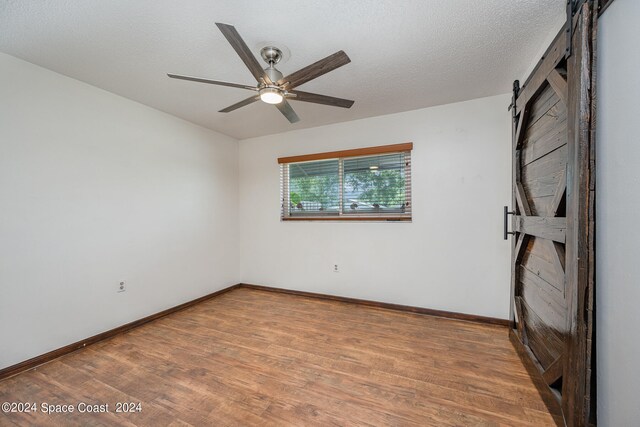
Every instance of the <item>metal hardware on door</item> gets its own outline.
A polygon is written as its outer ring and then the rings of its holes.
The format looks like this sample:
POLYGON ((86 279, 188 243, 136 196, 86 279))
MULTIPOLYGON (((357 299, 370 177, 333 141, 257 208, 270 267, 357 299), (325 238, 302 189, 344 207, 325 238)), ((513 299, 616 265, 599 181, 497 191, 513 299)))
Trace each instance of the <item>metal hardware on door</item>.
POLYGON ((515 236, 516 232, 509 232, 508 229, 508 215, 514 215, 517 213, 514 211, 509 211, 507 206, 504 206, 504 240, 508 240, 508 235, 511 234, 515 236))

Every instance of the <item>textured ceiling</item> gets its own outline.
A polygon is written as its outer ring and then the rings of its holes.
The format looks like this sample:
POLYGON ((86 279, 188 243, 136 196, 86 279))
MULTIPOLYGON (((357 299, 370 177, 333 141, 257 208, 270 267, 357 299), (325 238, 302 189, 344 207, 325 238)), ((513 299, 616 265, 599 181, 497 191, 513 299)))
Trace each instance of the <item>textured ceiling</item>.
POLYGON ((420 108, 509 92, 514 78, 521 78, 549 39, 560 27, 564 19, 564 0, 232 0, 72 0, 0 0, 0 50, 36 64, 239 139, 420 108), (351 57, 351 63, 302 86, 301 90, 352 99, 356 102, 350 110, 300 102, 291 102, 302 120, 293 126, 272 106, 260 102, 226 114, 217 111, 250 95, 249 91, 168 79, 167 72, 205 77, 247 84, 255 84, 252 76, 216 27, 215 22, 233 23, 258 58, 261 42, 275 41, 289 48, 290 57, 278 67, 285 75, 341 49, 351 57))

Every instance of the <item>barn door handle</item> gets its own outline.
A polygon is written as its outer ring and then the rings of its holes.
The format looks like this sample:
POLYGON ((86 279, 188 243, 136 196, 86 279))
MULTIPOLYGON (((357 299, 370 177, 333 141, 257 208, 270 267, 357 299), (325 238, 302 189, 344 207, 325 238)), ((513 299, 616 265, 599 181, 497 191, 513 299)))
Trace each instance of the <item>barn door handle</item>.
POLYGON ((508 215, 514 215, 517 213, 514 211, 509 211, 507 206, 504 206, 504 240, 508 240, 508 235, 511 234, 517 234, 514 232, 509 232, 508 229, 508 215))

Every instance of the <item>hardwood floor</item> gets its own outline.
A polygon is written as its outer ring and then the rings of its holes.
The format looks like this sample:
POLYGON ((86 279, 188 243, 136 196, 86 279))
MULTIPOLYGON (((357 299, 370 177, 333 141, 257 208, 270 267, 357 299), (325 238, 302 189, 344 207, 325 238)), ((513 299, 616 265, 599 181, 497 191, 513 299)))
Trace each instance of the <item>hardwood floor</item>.
POLYGON ((210 300, 0 382, 0 402, 37 403, 36 413, 0 413, 0 425, 24 425, 253 426, 404 425, 421 426, 556 425, 510 342, 507 328, 277 293, 240 288, 210 300), (73 404, 75 413, 43 414, 42 404, 73 404), (78 413, 78 403, 109 404, 109 413, 78 413), (116 413, 116 402, 140 402, 141 412, 116 413))

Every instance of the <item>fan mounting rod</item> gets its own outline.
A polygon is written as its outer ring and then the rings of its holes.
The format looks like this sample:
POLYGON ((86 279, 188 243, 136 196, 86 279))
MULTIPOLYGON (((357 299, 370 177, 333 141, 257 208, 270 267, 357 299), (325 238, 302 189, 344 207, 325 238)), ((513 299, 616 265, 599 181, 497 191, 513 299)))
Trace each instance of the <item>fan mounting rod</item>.
POLYGON ((261 49, 260 53, 262 58, 268 63, 268 67, 264 69, 266 74, 272 82, 276 82, 283 78, 283 74, 275 68, 275 64, 276 64, 282 59, 283 55, 281 50, 276 47, 272 46, 266 46, 261 49))

